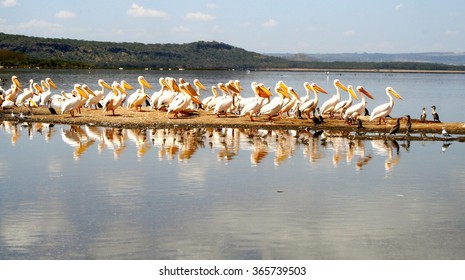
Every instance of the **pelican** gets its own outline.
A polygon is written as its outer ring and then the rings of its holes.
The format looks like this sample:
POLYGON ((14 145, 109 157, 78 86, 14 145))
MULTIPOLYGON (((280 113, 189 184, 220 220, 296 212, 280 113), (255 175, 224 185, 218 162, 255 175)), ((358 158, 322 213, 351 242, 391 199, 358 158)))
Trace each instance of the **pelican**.
POLYGON ((354 99, 358 100, 358 98, 353 90, 352 84, 347 86, 347 91, 349 95, 349 99, 338 102, 334 108, 334 113, 340 112, 340 119, 344 118, 343 117, 343 115, 348 108, 352 106, 353 100, 352 98, 356 98, 354 99))
POLYGON ((33 95, 37 94, 34 90, 34 88, 37 92, 42 93, 43 91, 43 89, 37 83, 33 83, 33 87, 29 88, 22 93, 17 96, 15 104, 18 106, 25 104, 28 99, 32 98, 33 95))
POLYGON ((51 97, 52 95, 51 88, 57 89, 57 87, 53 81, 52 82, 51 78, 47 77, 43 83, 41 80, 42 87, 47 90, 45 90, 40 96, 40 99, 39 104, 42 106, 46 106, 46 105, 51 103, 51 97))
POLYGON ((18 79, 17 76, 12 76, 12 83, 11 88, 7 90, 4 92, 5 100, 6 101, 8 100, 13 102, 14 103, 15 103, 17 96, 19 92, 22 92, 21 85, 21 84, 18 79))
POLYGON ((284 104, 282 108, 279 112, 280 115, 282 116, 283 113, 287 113, 290 117, 289 112, 297 103, 301 103, 301 102, 300 98, 292 87, 288 87, 288 93, 291 98, 288 102, 284 104))
MULTIPOLYGON (((318 101, 319 101, 318 97, 318 93, 320 92, 326 94, 328 93, 324 90, 324 89, 320 87, 315 83, 309 84, 311 83, 305 82, 304 85, 305 89, 313 91, 314 95, 314 99, 311 99, 301 104, 298 109, 301 113, 306 113, 309 120, 310 118, 310 113, 314 111, 314 110, 318 105, 318 101)), ((320 110, 322 113, 321 109, 320 107, 320 110)))
POLYGON ((178 114, 181 113, 187 109, 191 102, 192 101, 197 104, 201 104, 200 100, 197 98, 195 90, 193 90, 192 86, 188 83, 184 83, 179 86, 180 92, 170 103, 168 107, 167 114, 172 113, 174 113, 174 118, 178 118, 178 114))
POLYGON ((391 87, 387 87, 386 90, 386 94, 389 98, 389 102, 387 103, 382 104, 374 108, 370 117, 370 121, 374 120, 379 119, 379 123, 380 125, 383 119, 385 124, 386 122, 386 116, 388 116, 391 112, 394 106, 394 101, 392 96, 393 96, 398 99, 402 99, 402 97, 391 87))
POLYGON ((98 81, 98 85, 102 88, 100 90, 96 90, 94 91, 94 95, 90 96, 88 100, 86 102, 86 107, 90 108, 94 107, 96 110, 99 103, 105 96, 105 88, 110 90, 112 89, 111 86, 102 79, 99 79, 98 81))
POLYGON ((139 76, 138 79, 139 84, 142 87, 128 97, 128 101, 127 106, 128 110, 130 108, 136 107, 136 111, 140 112, 142 106, 145 101, 149 96, 148 95, 145 91, 145 87, 151 89, 152 87, 146 80, 143 76, 139 76))
POLYGON ((157 104, 157 109, 159 110, 168 107, 169 103, 174 99, 176 95, 180 92, 178 84, 177 84, 175 79, 173 78, 168 77, 165 81, 166 81, 170 89, 171 90, 164 91, 162 95, 159 98, 157 104))
POLYGON ((115 110, 120 107, 123 101, 123 94, 126 95, 126 91, 125 90, 121 85, 116 82, 113 82, 112 87, 113 92, 107 95, 103 102, 103 111, 110 111, 111 109, 113 117, 115 114, 115 110))
MULTIPOLYGON (((185 83, 186 86, 190 87, 189 91, 194 94, 194 96, 198 99, 196 100, 201 100, 199 99, 201 95, 201 93, 200 95, 201 90, 206 90, 205 86, 197 79, 196 80, 195 78, 193 82, 196 88, 196 90, 194 90, 190 84, 191 83, 185 83)), ((201 108, 201 106, 198 102, 194 101, 193 101, 188 105, 193 109, 197 109, 199 105, 201 108)), ((202 103, 201 103, 202 105, 204 104, 202 103)))
POLYGON ((74 87, 73 92, 72 90, 73 97, 67 99, 62 103, 61 110, 61 114, 68 112, 70 113, 71 117, 74 117, 74 111, 81 102, 82 98, 84 97, 84 98, 88 97, 87 93, 83 91, 80 84, 75 84, 74 87))
POLYGON ((255 98, 251 101, 245 105, 241 111, 241 116, 245 116, 248 114, 252 122, 253 120, 254 122, 253 115, 259 112, 263 105, 265 100, 270 98, 271 94, 266 87, 262 86, 255 82, 252 82, 252 88, 255 94, 255 98))
POLYGON ((202 102, 205 106, 205 110, 210 110, 214 109, 215 106, 220 97, 218 95, 217 91, 217 87, 213 85, 211 88, 212 92, 212 96, 209 96, 203 99, 202 102))
POLYGON ((232 87, 229 81, 226 85, 222 83, 218 83, 218 89, 222 90, 223 96, 217 102, 212 113, 217 115, 219 118, 221 113, 227 115, 227 112, 231 110, 231 109, 234 105, 234 99, 236 95, 236 91, 232 90, 233 86, 232 87))
POLYGON ((91 96, 95 96, 95 93, 90 89, 88 85, 84 84, 81 88, 85 91, 85 95, 83 95, 79 104, 76 109, 77 109, 78 112, 81 113, 81 107, 85 105, 91 96))
POLYGON ((159 98, 164 94, 164 92, 169 90, 170 89, 168 85, 163 77, 160 77, 159 79, 159 83, 161 87, 162 88, 158 91, 154 92, 150 98, 150 108, 152 109, 156 109, 159 98))
POLYGON ((279 96, 274 98, 260 109, 260 114, 263 115, 267 115, 270 122, 273 122, 272 117, 277 114, 279 113, 283 106, 285 98, 289 98, 290 99, 289 93, 283 89, 283 86, 278 82, 275 87, 275 91, 279 96))
MULTIPOLYGON (((344 114, 343 118, 348 121, 349 119, 355 121, 359 118, 358 117, 365 113, 365 110, 367 102, 366 103, 365 96, 366 96, 371 99, 374 99, 372 95, 361 86, 357 86, 357 91, 358 91, 360 95, 362 100, 358 103, 353 105, 346 110, 344 114)), ((352 85, 351 87, 347 89, 350 90, 355 94, 353 91, 352 85)))
POLYGON ((347 92, 347 88, 337 79, 333 80, 333 84, 336 89, 336 94, 334 95, 329 99, 324 102, 320 108, 321 113, 323 114, 328 113, 332 116, 333 116, 333 111, 336 105, 340 100, 341 96, 340 95, 339 89, 341 89, 347 92))

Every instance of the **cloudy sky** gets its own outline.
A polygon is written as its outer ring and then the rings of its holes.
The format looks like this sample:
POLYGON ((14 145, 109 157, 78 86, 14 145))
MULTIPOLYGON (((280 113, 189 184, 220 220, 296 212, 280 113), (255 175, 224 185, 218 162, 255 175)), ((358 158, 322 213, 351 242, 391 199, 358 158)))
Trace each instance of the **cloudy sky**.
POLYGON ((357 52, 379 52, 390 53, 444 51, 461 52, 465 51, 465 0, 445 0, 441 1, 429 0, 327 0, 323 1, 303 0, 165 0, 71 0, 64 1, 50 0, 0 0, 0 32, 54 38, 65 38, 119 42, 168 43, 188 43, 201 40, 222 42, 251 51, 266 53, 284 52, 289 53, 334 53, 357 52))

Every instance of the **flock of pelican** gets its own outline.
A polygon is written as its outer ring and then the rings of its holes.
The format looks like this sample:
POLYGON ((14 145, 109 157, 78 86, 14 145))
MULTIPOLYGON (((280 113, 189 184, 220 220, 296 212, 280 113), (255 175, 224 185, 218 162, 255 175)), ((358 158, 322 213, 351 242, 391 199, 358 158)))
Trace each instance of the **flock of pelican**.
MULTIPOLYGON (((181 78, 177 81, 170 77, 163 77, 159 79, 160 89, 153 92, 147 92, 154 87, 142 76, 137 77, 140 87, 136 89, 124 80, 120 82, 114 81, 111 85, 100 78, 97 83, 99 88, 91 89, 88 85, 76 83, 71 91, 52 94, 52 90, 59 89, 51 79, 47 78, 39 83, 29 80, 29 87, 23 89, 18 77, 12 76, 12 86, 8 89, 0 88, 0 104, 3 110, 21 106, 32 108, 40 106, 48 107, 54 115, 59 109, 61 114, 69 114, 73 117, 81 112, 81 108, 87 108, 91 110, 100 109, 115 115, 115 110, 123 106, 139 112, 143 106, 147 106, 152 110, 164 111, 174 118, 200 110, 205 110, 219 117, 230 114, 248 117, 252 122, 262 115, 272 122, 274 118, 283 118, 285 113, 287 117, 315 119, 324 115, 334 118, 344 119, 351 124, 366 113, 366 98, 374 99, 373 95, 362 86, 344 85, 339 79, 334 80, 335 94, 321 104, 319 98, 321 94, 327 95, 328 91, 314 83, 305 82, 303 86, 307 95, 299 96, 294 88, 287 85, 282 81, 278 81, 274 87, 274 95, 271 88, 262 83, 252 82, 251 86, 253 97, 246 97, 243 93, 244 89, 238 80, 221 83, 211 86, 211 94, 206 93, 206 88, 197 78, 191 83, 181 78), (347 99, 342 98, 340 91, 347 92, 347 99)), ((374 108, 368 120, 386 123, 386 118, 392 112, 394 105, 394 98, 403 99, 392 87, 387 87, 386 91, 389 101, 374 108)))

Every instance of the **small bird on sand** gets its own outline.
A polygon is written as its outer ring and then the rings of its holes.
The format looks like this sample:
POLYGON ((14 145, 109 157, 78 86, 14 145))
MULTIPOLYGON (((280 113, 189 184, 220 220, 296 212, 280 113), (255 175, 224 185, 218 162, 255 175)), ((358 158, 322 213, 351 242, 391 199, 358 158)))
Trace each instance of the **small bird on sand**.
POLYGON ((445 127, 442 127, 442 133, 443 137, 448 138, 452 136, 446 131, 445 127))
POLYGON ((440 122, 438 113, 436 112, 436 108, 433 104, 433 106, 431 106, 432 110, 433 121, 440 122))
POLYGON ((424 123, 426 120, 427 115, 426 110, 426 109, 424 106, 422 109, 422 113, 420 117, 421 122, 424 123))
POLYGON ((406 115, 405 117, 407 118, 406 129, 405 135, 410 135, 410 133, 412 130, 412 126, 411 119, 410 115, 406 115))

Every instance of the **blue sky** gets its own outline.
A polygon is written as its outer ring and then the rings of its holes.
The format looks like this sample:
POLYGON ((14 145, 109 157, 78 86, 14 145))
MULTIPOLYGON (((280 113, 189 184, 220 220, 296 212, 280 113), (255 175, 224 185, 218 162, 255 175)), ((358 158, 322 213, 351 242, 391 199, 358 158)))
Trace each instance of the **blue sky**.
POLYGON ((68 0, 64 1, 52 0, 0 0, 0 32, 54 38, 66 38, 118 42, 163 43, 188 43, 201 40, 222 42, 251 51, 262 53, 327 53, 380 52, 387 53, 447 51, 458 52, 465 52, 465 1, 461 0, 385 0, 381 1, 365 0, 322 0, 318 1, 308 0, 197 0, 68 0))

